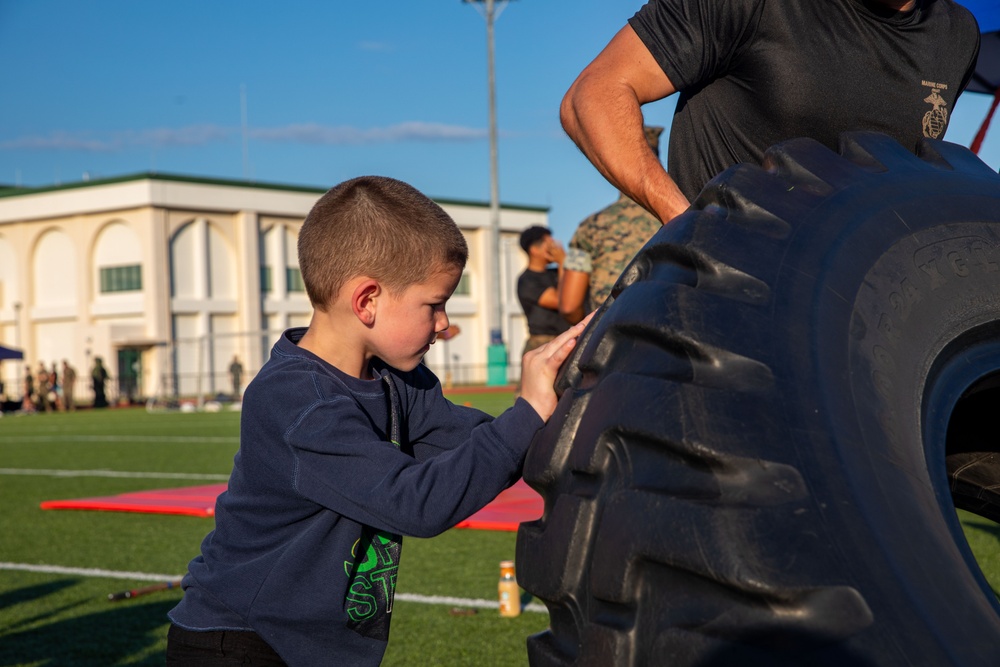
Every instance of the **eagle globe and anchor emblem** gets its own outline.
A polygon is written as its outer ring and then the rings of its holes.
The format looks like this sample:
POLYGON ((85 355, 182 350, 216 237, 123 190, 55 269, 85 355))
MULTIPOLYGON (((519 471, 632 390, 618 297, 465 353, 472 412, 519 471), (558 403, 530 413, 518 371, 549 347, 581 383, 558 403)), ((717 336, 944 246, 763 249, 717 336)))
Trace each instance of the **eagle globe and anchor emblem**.
POLYGON ((933 108, 925 113, 922 120, 922 130, 925 137, 936 139, 942 135, 947 125, 948 120, 947 101, 938 93, 942 90, 947 90, 947 84, 943 84, 923 81, 923 85, 932 88, 931 93, 922 101, 932 105, 933 108))

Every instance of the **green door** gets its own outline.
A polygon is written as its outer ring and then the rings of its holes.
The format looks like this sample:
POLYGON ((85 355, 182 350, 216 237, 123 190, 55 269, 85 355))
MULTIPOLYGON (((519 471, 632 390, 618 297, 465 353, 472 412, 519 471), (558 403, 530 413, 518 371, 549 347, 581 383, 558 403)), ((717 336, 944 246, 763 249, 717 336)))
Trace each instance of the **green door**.
POLYGON ((118 381, 119 397, 126 397, 130 403, 138 399, 141 373, 141 350, 134 348, 120 348, 117 353, 118 361, 118 381))

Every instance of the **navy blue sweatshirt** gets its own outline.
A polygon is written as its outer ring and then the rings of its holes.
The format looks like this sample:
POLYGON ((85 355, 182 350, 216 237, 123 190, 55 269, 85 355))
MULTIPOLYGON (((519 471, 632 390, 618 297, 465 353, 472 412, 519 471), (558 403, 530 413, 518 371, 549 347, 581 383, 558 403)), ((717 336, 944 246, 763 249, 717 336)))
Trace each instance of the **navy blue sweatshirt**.
POLYGON ((192 631, 253 630, 270 644, 290 666, 378 665, 386 647, 402 535, 425 537, 439 534, 478 510, 518 479, 530 440, 544 422, 523 398, 498 418, 445 400, 438 379, 422 365, 407 374, 373 361, 377 381, 350 377, 296 344, 306 329, 290 329, 274 346, 271 357, 244 392, 240 441, 227 491, 217 499, 215 530, 206 537, 183 582, 185 597, 168 615, 175 624, 192 631))

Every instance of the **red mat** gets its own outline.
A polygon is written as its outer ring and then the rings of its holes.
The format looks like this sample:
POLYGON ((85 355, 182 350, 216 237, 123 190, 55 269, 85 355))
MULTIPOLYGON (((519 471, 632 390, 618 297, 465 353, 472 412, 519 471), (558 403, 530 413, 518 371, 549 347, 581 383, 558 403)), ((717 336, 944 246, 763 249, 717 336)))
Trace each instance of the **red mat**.
MULTIPOLYGON (((45 501, 40 504, 42 509, 91 510, 131 512, 209 517, 214 515, 216 497, 228 486, 224 483, 191 487, 142 491, 104 497, 45 501)), ((521 479, 513 486, 502 492, 494 501, 455 527, 462 528, 503 531, 516 531, 519 523, 539 519, 543 510, 543 502, 540 496, 521 479)))
POLYGON ((132 492, 113 496, 86 498, 70 500, 57 500, 43 501, 40 505, 42 509, 96 510, 181 515, 206 517, 214 516, 216 497, 228 488, 225 483, 200 486, 132 492))

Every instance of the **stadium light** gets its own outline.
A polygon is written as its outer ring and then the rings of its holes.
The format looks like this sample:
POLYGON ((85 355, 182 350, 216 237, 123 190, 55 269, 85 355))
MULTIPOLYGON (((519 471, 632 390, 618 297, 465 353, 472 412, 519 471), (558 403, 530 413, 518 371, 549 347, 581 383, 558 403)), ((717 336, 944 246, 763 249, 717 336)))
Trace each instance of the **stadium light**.
POLYGON ((487 256, 490 263, 494 307, 488 315, 489 333, 487 384, 506 384, 507 359, 502 330, 503 314, 503 302, 500 272, 500 214, 498 172, 498 148, 496 110, 494 21, 506 6, 509 0, 461 0, 466 4, 473 4, 485 18, 487 31, 488 106, 489 110, 490 176, 490 231, 487 256))

